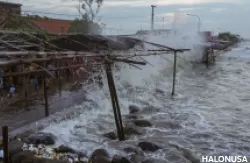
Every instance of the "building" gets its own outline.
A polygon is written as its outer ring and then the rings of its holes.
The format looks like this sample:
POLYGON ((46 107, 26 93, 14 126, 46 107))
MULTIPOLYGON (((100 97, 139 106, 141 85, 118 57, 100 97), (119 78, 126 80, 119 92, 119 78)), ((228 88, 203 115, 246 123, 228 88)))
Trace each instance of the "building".
POLYGON ((71 20, 54 19, 49 18, 43 19, 40 18, 36 19, 31 17, 30 22, 35 25, 41 29, 45 30, 50 33, 55 34, 60 34, 67 33, 73 21, 71 20))
POLYGON ((12 14, 21 15, 21 8, 22 4, 8 2, 0 1, 0 17, 1 19, 5 18, 7 14, 11 13, 12 14))
POLYGON ((151 34, 156 35, 166 35, 170 34, 172 30, 168 29, 156 29, 154 30, 140 30, 136 32, 136 35, 147 35, 151 34))

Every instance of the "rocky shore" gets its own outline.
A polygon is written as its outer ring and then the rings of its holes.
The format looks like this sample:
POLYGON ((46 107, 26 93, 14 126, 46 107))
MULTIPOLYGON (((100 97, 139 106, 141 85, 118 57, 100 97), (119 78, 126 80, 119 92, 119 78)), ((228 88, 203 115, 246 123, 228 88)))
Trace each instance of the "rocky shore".
MULTIPOLYGON (((56 145, 57 137, 51 133, 46 133, 42 132, 32 133, 28 135, 24 136, 17 136, 9 141, 9 155, 11 163, 80 163, 168 163, 170 159, 174 162, 183 163, 197 163, 201 161, 197 158, 187 149, 182 148, 176 145, 169 143, 168 146, 165 146, 156 141, 155 142, 147 141, 139 141, 135 147, 126 142, 133 136, 145 134, 143 130, 144 128, 148 128, 154 126, 155 124, 143 118, 143 114, 155 111, 157 112, 157 108, 149 106, 150 107, 141 108, 137 106, 131 105, 129 108, 129 114, 123 116, 124 124, 124 132, 126 140, 125 141, 126 146, 122 148, 124 155, 112 155, 108 153, 108 149, 95 149, 89 156, 86 151, 80 151, 71 148, 65 144, 56 145), (166 151, 167 160, 154 159, 146 156, 149 153, 153 153, 159 150, 166 151)), ((108 141, 113 141, 117 139, 116 131, 110 131, 112 132, 103 133, 103 137, 107 137, 108 141)), ((179 128, 176 125, 169 123, 169 128, 179 128)), ((2 150, 0 144, 0 151, 2 150)))

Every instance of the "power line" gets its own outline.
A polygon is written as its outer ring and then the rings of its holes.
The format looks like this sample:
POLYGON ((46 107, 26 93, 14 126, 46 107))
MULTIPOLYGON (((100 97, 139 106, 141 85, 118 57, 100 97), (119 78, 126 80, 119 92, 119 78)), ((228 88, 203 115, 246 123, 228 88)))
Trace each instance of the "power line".
MULTIPOLYGON (((34 11, 24 10, 21 12, 25 13, 40 14, 55 15, 62 16, 66 16, 79 17, 79 15, 73 14, 68 14, 58 13, 42 12, 34 11)), ((146 18, 149 16, 141 15, 133 15, 129 16, 118 17, 106 16, 96 16, 100 18, 104 17, 103 18, 118 19, 124 19, 139 18, 146 18)))

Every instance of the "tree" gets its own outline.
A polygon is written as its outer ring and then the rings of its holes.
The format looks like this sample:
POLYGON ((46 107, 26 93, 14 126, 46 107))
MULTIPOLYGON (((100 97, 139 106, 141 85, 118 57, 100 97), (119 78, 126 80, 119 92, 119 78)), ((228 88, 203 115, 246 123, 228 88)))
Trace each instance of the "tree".
POLYGON ((222 32, 224 33, 220 33, 218 34, 218 38, 225 41, 238 42, 240 41, 239 36, 240 35, 236 35, 229 32, 222 32))
POLYGON ((84 20, 90 21, 94 21, 95 18, 97 14, 98 14, 101 7, 103 3, 103 0, 78 0, 79 4, 78 10, 81 15, 84 20), (84 13, 81 12, 81 8, 84 12, 84 13))
POLYGON ((70 33, 75 33, 90 34, 94 34, 96 35, 101 34, 101 26, 97 23, 90 21, 89 21, 82 19, 75 19, 72 23, 68 31, 70 33))

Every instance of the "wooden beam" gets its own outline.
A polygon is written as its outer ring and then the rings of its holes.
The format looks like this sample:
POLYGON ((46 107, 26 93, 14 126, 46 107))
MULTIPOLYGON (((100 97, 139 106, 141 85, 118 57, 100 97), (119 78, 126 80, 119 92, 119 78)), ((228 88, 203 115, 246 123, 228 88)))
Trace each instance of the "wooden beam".
MULTIPOLYGON (((17 76, 21 76, 34 73, 45 72, 45 70, 41 69, 38 70, 28 71, 19 72, 9 73, 4 74, 3 77, 8 77, 17 76)), ((46 69, 49 71, 53 71, 64 70, 69 69, 83 67, 87 65, 84 64, 80 64, 76 65, 66 66, 63 67, 51 69, 46 69)))
POLYGON ((52 57, 42 58, 26 59, 15 59, 3 62, 0 62, 0 67, 4 67, 16 65, 21 64, 36 63, 48 62, 49 61, 56 60, 71 59, 75 57, 84 57, 81 55, 73 55, 71 56, 52 57))
POLYGON ((0 57, 17 56, 34 55, 39 55, 41 56, 46 55, 44 56, 51 55, 58 55, 56 56, 65 55, 89 55, 97 57, 96 53, 81 51, 55 51, 51 52, 37 51, 0 51, 0 57))

